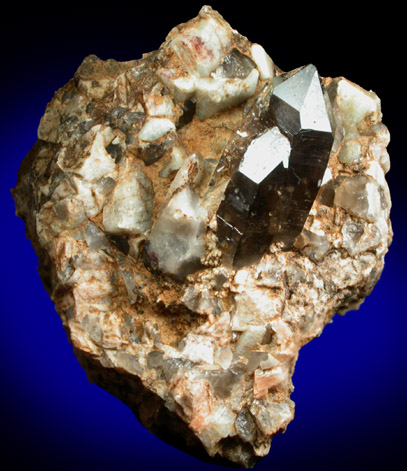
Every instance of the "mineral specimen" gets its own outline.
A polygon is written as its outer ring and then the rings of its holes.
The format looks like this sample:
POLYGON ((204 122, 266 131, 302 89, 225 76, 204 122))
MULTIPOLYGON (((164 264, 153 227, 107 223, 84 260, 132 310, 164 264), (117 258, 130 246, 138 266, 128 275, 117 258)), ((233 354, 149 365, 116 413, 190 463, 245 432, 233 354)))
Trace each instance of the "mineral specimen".
POLYGON ((344 78, 322 78, 313 64, 287 72, 278 69, 264 49, 233 30, 218 13, 205 5, 196 18, 173 29, 159 50, 144 55, 142 59, 120 63, 88 56, 70 81, 57 92, 40 122, 37 141, 22 165, 13 194, 17 209, 40 260, 40 274, 62 320, 76 354, 90 378, 126 403, 144 425, 164 440, 208 461, 250 467, 268 453, 272 438, 287 427, 294 415, 292 376, 300 348, 319 334, 335 314, 357 308, 379 279, 392 235, 389 215, 391 203, 385 175, 390 165, 386 148, 390 135, 382 123, 379 98, 344 78))
POLYGON ((267 250, 272 241, 285 241, 289 247, 301 231, 314 201, 326 169, 333 141, 332 132, 318 74, 314 66, 310 65, 299 70, 276 77, 272 84, 268 106, 259 117, 258 128, 263 129, 265 121, 269 127, 257 137, 253 137, 244 154, 237 170, 232 176, 217 213, 218 223, 218 238, 223 250, 235 267, 241 267, 258 261, 267 250))

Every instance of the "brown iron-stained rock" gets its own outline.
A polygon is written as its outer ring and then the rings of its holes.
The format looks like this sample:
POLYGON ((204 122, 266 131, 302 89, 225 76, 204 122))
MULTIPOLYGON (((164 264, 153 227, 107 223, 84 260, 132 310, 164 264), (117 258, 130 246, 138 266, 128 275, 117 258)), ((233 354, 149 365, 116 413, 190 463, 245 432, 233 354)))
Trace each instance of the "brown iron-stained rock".
POLYGON ((40 123, 37 142, 23 162, 13 194, 18 216, 25 220, 28 235, 41 261, 40 273, 78 356, 90 379, 121 399, 147 428, 166 441, 202 459, 249 468, 269 452, 271 439, 286 428, 294 416, 291 379, 300 348, 319 334, 335 314, 357 308, 378 281, 393 234, 389 218, 391 202, 385 175, 390 165, 386 148, 390 135, 382 123, 379 97, 342 78, 321 78, 313 64, 283 74, 260 45, 254 44, 231 28, 219 14, 206 5, 196 18, 173 29, 160 49, 130 62, 103 61, 94 56, 87 57, 69 82, 55 94, 40 123))

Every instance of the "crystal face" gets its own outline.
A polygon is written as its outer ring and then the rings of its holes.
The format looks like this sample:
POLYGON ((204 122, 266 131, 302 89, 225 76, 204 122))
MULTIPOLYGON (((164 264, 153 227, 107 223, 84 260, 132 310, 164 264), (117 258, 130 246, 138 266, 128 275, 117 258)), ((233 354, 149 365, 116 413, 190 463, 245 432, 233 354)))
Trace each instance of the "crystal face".
POLYGON ((217 213, 219 243, 224 255, 225 262, 237 268, 253 263, 259 260, 273 241, 283 241, 287 247, 291 247, 296 237, 301 232, 316 196, 326 169, 333 141, 331 125, 317 70, 312 64, 277 77, 273 81, 273 87, 268 106, 260 118, 264 126, 270 126, 253 140, 248 145, 237 169, 231 178, 217 213))
POLYGON ((130 407, 142 424, 163 440, 213 464, 249 468, 268 453, 275 436, 284 431, 294 416, 292 375, 301 347, 318 336, 335 315, 356 309, 378 281, 391 240, 390 195, 385 176, 390 167, 388 130, 381 120, 380 98, 342 77, 320 77, 312 64, 284 74, 263 48, 237 33, 216 11, 205 5, 196 17, 172 30, 160 49, 124 63, 88 56, 70 81, 57 91, 40 122, 38 139, 19 170, 17 185, 12 191, 18 216, 22 218, 40 261, 39 272, 64 325, 77 357, 91 379, 130 407))
POLYGON ((255 67, 254 62, 247 56, 241 53, 238 49, 234 48, 230 53, 226 55, 221 64, 215 69, 215 74, 227 78, 246 78, 249 74, 255 67))

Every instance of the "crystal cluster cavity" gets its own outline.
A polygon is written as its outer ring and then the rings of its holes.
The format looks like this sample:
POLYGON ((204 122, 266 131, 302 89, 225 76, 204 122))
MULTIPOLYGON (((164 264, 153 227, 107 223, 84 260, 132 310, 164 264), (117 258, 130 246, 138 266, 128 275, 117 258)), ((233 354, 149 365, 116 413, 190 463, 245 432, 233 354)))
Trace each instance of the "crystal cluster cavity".
POLYGON ((224 465, 252 467, 269 452, 273 436, 284 431, 294 416, 292 376, 301 347, 319 335, 334 316, 358 308, 379 279, 392 238, 390 193, 385 176, 391 166, 387 150, 390 135, 382 120, 379 97, 342 77, 322 77, 311 63, 287 72, 281 70, 262 47, 236 32, 212 7, 204 6, 197 17, 172 29, 159 49, 127 63, 87 56, 67 85, 56 92, 39 124, 38 139, 22 164, 13 193, 17 214, 25 221, 26 231, 39 257, 41 278, 60 316, 74 351, 89 378, 126 403, 144 426, 165 441, 203 459, 224 465))

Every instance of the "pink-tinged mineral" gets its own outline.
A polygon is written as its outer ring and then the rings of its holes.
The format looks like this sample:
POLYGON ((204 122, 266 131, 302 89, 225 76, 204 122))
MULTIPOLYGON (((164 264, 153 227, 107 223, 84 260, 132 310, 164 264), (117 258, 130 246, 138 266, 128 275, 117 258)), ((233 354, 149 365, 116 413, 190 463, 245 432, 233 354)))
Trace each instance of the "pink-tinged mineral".
POLYGON ((77 356, 90 378, 129 406, 143 425, 164 440, 198 457, 225 464, 250 467, 269 452, 271 439, 286 428, 294 416, 292 376, 300 348, 319 334, 335 314, 357 308, 378 281, 392 237, 389 215, 391 203, 385 173, 389 170, 388 131, 381 121, 379 97, 344 78, 322 78, 311 63, 286 73, 278 68, 260 44, 254 44, 231 28, 219 14, 205 5, 196 18, 173 29, 160 49, 130 62, 103 61, 92 55, 86 58, 72 79, 56 93, 39 124, 38 140, 22 164, 13 194, 17 209, 40 260, 40 274, 62 320, 77 356))

